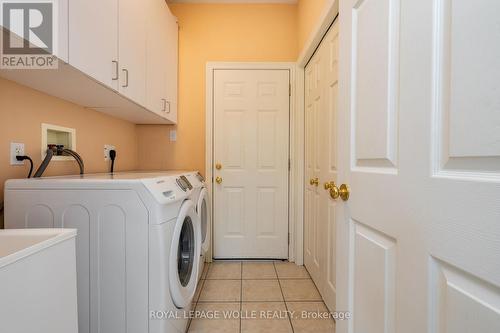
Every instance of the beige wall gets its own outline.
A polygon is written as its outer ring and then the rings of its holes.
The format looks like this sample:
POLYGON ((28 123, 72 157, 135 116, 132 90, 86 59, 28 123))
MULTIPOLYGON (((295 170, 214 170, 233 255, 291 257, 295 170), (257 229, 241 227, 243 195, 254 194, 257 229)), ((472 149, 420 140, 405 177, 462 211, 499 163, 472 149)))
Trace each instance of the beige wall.
MULTIPOLYGON (((130 170, 138 168, 146 170, 161 169, 196 169, 204 172, 205 156, 205 64, 210 61, 237 61, 248 62, 295 61, 316 23, 327 0, 299 0, 298 5, 269 4, 178 4, 169 5, 180 23, 179 68, 179 122, 177 126, 137 126, 41 93, 0 78, 0 200, 3 200, 3 184, 6 179, 26 177, 27 167, 14 167, 9 165, 10 141, 26 143, 26 153, 34 158, 36 167, 40 164, 41 122, 75 128, 77 132, 77 150, 85 160, 87 172, 106 172, 109 165, 102 159, 103 144, 114 144, 118 150, 117 170, 130 170), (179 141, 173 143, 169 142, 169 130, 176 128, 179 141)), ((53 162, 45 175, 57 175, 77 173, 78 169, 74 162, 53 162)), ((3 221, 0 215, 0 228, 3 221)))
POLYGON ((178 18, 180 27, 179 56, 179 115, 177 129, 177 142, 173 143, 169 142, 169 131, 174 126, 138 126, 140 169, 195 169, 204 172, 205 166, 205 73, 206 63, 210 61, 255 61, 259 62, 284 61, 295 61, 298 55, 297 36, 297 6, 278 4, 174 4, 169 7, 178 18))
POLYGON ((298 28, 298 44, 299 50, 302 50, 310 35, 318 23, 317 23, 326 4, 330 0, 299 0, 297 5, 298 15, 298 20, 297 24, 298 28))
MULTIPOLYGON (((77 150, 84 159, 86 172, 106 172, 109 167, 103 158, 103 144, 112 144, 116 146, 117 150, 116 170, 131 170, 137 168, 137 146, 136 125, 110 117, 105 115, 44 94, 0 78, 0 201, 3 201, 3 186, 6 179, 26 177, 29 169, 27 161, 25 166, 10 166, 9 158, 10 148, 10 142, 20 142, 25 144, 26 154, 33 158, 36 169, 41 162, 41 123, 48 123, 76 129, 77 141, 77 150)), ((79 172, 77 164, 72 161, 51 162, 45 175, 53 175, 74 174, 79 172)), ((3 223, 0 216, 0 228, 3 223)))

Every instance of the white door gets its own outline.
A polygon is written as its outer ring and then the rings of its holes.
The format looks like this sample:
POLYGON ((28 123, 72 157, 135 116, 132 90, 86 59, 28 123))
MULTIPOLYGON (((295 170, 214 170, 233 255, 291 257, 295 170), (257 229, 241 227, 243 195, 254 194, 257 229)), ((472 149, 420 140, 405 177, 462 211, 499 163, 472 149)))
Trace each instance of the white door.
POLYGON ((119 69, 118 60, 118 0, 71 0, 69 7, 69 59, 69 63, 76 68, 100 82, 113 89, 118 90, 119 69))
POLYGON ((146 79, 147 19, 146 15, 148 6, 141 1, 131 0, 120 0, 119 5, 119 53, 120 75, 120 83, 119 90, 124 96, 141 105, 146 105, 146 79))
POLYGON ((219 258, 288 258, 288 173, 289 143, 289 70, 214 70, 214 159, 215 163, 214 176, 218 181, 214 182, 214 257, 219 258))
POLYGON ((335 310, 335 268, 336 238, 335 211, 337 203, 331 198, 329 190, 330 182, 337 182, 337 133, 336 124, 338 93, 338 23, 335 23, 330 29, 307 66, 305 72, 306 147, 306 157, 305 200, 304 257, 305 265, 330 310, 335 310))
POLYGON ((500 2, 492 0, 389 1, 381 0, 345 0, 340 2, 340 98, 339 113, 340 181, 351 185, 350 200, 338 203, 337 309, 353 311, 352 321, 337 321, 337 332, 376 333, 382 332, 485 333, 500 332, 500 46, 500 2))

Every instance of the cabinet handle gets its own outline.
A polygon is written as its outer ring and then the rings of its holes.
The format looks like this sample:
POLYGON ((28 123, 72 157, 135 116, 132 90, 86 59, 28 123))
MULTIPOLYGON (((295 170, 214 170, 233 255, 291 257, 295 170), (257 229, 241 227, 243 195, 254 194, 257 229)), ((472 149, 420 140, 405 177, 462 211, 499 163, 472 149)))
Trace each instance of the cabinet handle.
POLYGON ((166 101, 166 104, 168 104, 168 111, 166 111, 167 114, 171 112, 171 106, 170 101, 166 101))
POLYGON ((125 84, 121 86, 124 88, 127 88, 129 85, 129 71, 126 69, 122 69, 122 70, 125 74, 125 84))
POLYGON ((118 80, 119 76, 118 71, 119 73, 118 65, 118 61, 114 60, 112 62, 115 66, 115 74, 113 78, 112 76, 112 80, 118 80))
POLYGON ((165 112, 166 110, 166 103, 167 103, 166 99, 161 99, 163 102, 162 112, 165 112))

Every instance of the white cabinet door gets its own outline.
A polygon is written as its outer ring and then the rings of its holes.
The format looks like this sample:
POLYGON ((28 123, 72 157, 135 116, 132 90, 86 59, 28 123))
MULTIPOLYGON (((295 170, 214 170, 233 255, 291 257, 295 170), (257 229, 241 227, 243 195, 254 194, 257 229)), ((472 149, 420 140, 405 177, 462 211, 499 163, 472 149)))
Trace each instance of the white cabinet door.
POLYGON ((338 136, 342 141, 340 180, 351 186, 351 198, 338 207, 338 230, 337 309, 353 311, 353 320, 337 322, 337 332, 390 333, 396 332, 415 333, 427 332, 438 333, 500 333, 500 99, 498 79, 500 75, 500 2, 492 0, 391 1, 373 0, 340 0, 340 96, 338 136))
POLYGON ((171 15, 169 9, 164 0, 151 0, 148 14, 147 61, 147 107, 163 117, 175 123, 177 119, 177 81, 178 61, 177 57, 178 49, 178 30, 177 19, 171 15))
POLYGON ((146 47, 147 33, 146 14, 148 5, 136 0, 120 0, 119 5, 119 14, 118 18, 119 22, 119 51, 120 83, 119 90, 124 96, 141 105, 146 105, 146 47))
POLYGON ((214 160, 221 164, 213 176, 220 177, 214 187, 214 254, 216 258, 267 258, 284 259, 288 258, 288 174, 289 120, 289 70, 260 70, 243 69, 239 70, 214 70, 214 160))
POLYGON ((148 7, 147 48, 147 60, 146 64, 147 70, 146 76, 147 84, 146 83, 147 108, 156 113, 165 116, 166 112, 167 80, 167 55, 168 45, 167 34, 169 11, 164 0, 151 0, 148 7))
POLYGON ((69 7, 69 64, 98 81, 111 88, 117 90, 118 88, 118 0, 72 0, 69 7))
POLYGON ((167 79, 166 77, 167 91, 166 99, 167 103, 166 108, 167 118, 173 122, 177 122, 177 111, 178 89, 178 36, 179 30, 177 20, 178 19, 169 13, 167 15, 167 38, 166 67, 167 79))

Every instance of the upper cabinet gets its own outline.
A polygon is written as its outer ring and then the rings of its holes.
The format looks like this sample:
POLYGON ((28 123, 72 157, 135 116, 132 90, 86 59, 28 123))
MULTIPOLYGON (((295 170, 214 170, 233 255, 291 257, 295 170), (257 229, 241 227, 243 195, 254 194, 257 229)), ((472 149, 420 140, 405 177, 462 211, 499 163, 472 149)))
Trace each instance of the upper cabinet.
POLYGON ((118 42, 119 0, 72 0, 69 9, 69 64, 108 87, 118 91, 119 77, 119 67, 118 42))
POLYGON ((146 106, 146 40, 146 16, 148 4, 157 0, 140 1, 136 0, 119 0, 118 32, 119 38, 119 57, 120 79, 119 91, 125 96, 137 103, 146 106))
POLYGON ((177 19, 171 13, 164 0, 60 0, 59 13, 59 47, 56 54, 60 60, 58 69, 40 71, 0 70, 1 76, 63 99, 139 124, 172 124, 177 122, 178 38, 178 28, 177 19))
POLYGON ((169 119, 174 123, 177 119, 177 108, 178 52, 178 27, 176 18, 172 16, 166 4, 163 0, 155 0, 150 3, 148 10, 147 45, 147 65, 146 88, 147 104, 148 108, 169 119))
POLYGON ((166 58, 165 64, 167 72, 167 87, 166 91, 167 97, 167 112, 169 113, 171 121, 177 122, 177 109, 178 87, 178 34, 179 30, 177 20, 173 15, 169 14, 169 19, 167 21, 166 37, 167 41, 173 41, 167 43, 166 58))

